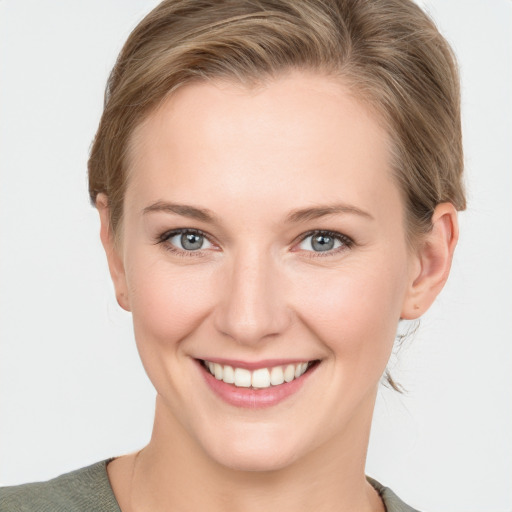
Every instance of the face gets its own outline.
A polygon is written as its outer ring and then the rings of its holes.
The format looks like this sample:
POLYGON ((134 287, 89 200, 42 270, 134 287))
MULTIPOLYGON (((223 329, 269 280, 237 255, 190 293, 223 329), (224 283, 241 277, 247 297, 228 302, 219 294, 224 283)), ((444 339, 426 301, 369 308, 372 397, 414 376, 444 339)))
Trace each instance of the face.
POLYGON ((376 118, 348 94, 342 84, 327 77, 295 73, 253 89, 226 83, 193 84, 181 88, 134 132, 129 156, 130 172, 125 201, 121 239, 117 255, 115 284, 123 306, 132 311, 138 349, 147 372, 158 393, 158 413, 171 419, 207 456, 228 467, 257 470, 282 468, 321 449, 340 447, 370 423, 377 386, 388 359, 417 262, 406 245, 403 200, 390 171, 389 138, 376 118))

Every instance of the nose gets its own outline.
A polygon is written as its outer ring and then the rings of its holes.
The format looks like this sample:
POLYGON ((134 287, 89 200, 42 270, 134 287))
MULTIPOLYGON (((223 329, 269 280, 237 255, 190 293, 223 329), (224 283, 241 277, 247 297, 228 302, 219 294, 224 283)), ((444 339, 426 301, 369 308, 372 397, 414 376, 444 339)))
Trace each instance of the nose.
POLYGON ((245 345, 255 345, 275 337, 284 332, 291 322, 291 311, 286 300, 286 287, 278 263, 273 261, 271 256, 254 250, 249 250, 235 256, 226 270, 226 279, 221 285, 220 299, 216 306, 215 323, 216 327, 221 333, 230 337, 240 344, 245 345))

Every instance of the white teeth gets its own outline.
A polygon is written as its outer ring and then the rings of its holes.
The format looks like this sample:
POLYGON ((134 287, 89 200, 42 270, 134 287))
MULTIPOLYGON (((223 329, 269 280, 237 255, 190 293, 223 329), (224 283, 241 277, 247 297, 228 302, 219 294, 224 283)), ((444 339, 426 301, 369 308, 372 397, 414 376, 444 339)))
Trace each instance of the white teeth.
POLYGON ((250 387, 251 385, 251 373, 249 370, 240 368, 236 368, 234 371, 234 382, 235 386, 240 387, 250 387))
POLYGON ((232 384, 235 382, 234 377, 234 370, 231 366, 227 365, 223 367, 223 380, 225 383, 232 384))
POLYGON ((284 380, 287 382, 291 382, 295 377, 295 366, 290 364, 291 365, 287 365, 284 371, 284 380))
POLYGON ((270 387, 271 382, 270 381, 270 371, 266 368, 258 369, 252 372, 252 386, 255 388, 266 388, 270 387))
POLYGON ((252 371, 242 368, 234 368, 228 365, 224 365, 207 361, 204 361, 205 365, 217 380, 221 380, 228 384, 233 384, 239 387, 262 389, 283 384, 285 382, 290 382, 304 374, 309 367, 309 363, 305 362, 283 366, 277 366, 270 368, 262 368, 252 371))
POLYGON ((279 385, 283 383, 284 381, 284 375, 282 367, 278 366, 273 368, 272 369, 270 373, 270 383, 275 386, 275 385, 279 385))
POLYGON ((214 375, 217 380, 222 380, 223 376, 223 367, 219 364, 218 363, 214 363, 213 365, 214 367, 214 375))

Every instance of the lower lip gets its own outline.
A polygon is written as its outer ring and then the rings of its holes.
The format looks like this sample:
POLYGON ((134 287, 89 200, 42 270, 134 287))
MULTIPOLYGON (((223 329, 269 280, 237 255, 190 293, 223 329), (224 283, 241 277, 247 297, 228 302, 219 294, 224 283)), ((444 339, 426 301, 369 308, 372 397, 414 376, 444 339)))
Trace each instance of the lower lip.
POLYGON ((233 406, 238 407, 256 409, 270 407, 276 405, 298 392, 318 366, 318 364, 313 365, 301 376, 288 383, 261 389, 237 387, 233 384, 227 384, 221 380, 217 380, 204 366, 199 360, 198 365, 203 376, 207 384, 214 393, 225 402, 233 406))

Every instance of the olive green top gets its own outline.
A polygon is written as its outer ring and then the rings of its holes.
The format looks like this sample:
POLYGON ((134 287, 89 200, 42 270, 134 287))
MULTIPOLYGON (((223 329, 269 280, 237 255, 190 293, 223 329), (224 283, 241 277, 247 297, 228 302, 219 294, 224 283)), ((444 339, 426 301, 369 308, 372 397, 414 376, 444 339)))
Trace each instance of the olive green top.
MULTIPOLYGON (((111 459, 107 459, 89 466, 60 476, 46 482, 32 483, 15 486, 0 488, 0 512, 121 512, 109 481, 106 468, 111 459)), ((389 489, 369 477, 368 482, 379 492, 385 505, 387 512, 418 512, 404 503, 389 489)))

